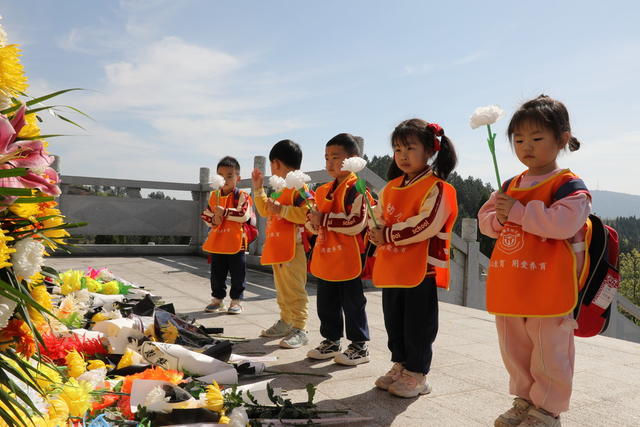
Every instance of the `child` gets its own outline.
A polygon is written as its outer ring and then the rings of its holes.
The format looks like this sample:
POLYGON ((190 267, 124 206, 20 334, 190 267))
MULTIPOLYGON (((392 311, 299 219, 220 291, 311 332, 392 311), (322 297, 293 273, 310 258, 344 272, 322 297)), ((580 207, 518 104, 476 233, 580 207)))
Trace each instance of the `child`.
POLYGON ((240 180, 240 165, 235 158, 229 156, 222 158, 218 163, 216 172, 225 179, 224 186, 216 191, 212 191, 209 200, 208 208, 204 211, 201 217, 211 229, 202 249, 211 254, 211 279, 212 302, 204 308, 207 313, 225 310, 223 301, 226 296, 226 279, 229 272, 231 277, 231 285, 230 292, 231 302, 227 312, 231 314, 239 314, 243 310, 240 304, 245 287, 246 264, 245 255, 247 240, 244 230, 243 223, 247 222, 251 216, 252 203, 249 194, 235 187, 240 180))
POLYGON ((411 119, 398 124, 391 137, 394 156, 388 175, 389 181, 382 191, 374 213, 379 226, 369 222, 371 240, 378 246, 373 271, 373 282, 376 287, 381 287, 384 317, 393 366, 387 373, 376 380, 375 385, 398 397, 413 397, 429 393, 432 389, 426 381, 432 358, 432 346, 438 330, 438 312, 437 287, 449 288, 449 248, 452 228, 457 216, 456 190, 444 181, 455 166, 457 159, 453 145, 439 125, 419 119, 411 119))
POLYGON ((580 144, 571 134, 568 112, 562 103, 547 96, 542 95, 523 104, 510 121, 507 132, 517 157, 528 169, 505 184, 503 192, 493 193, 478 214, 481 233, 498 240, 493 251, 487 281, 487 310, 495 315, 502 358, 510 377, 510 393, 516 396, 513 407, 495 419, 495 426, 561 426, 559 413, 568 410, 572 387, 574 360, 573 310, 577 302, 579 277, 583 276, 585 223, 590 211, 590 195, 585 191, 572 191, 571 186, 579 180, 571 171, 558 168, 557 156, 564 149, 577 150, 580 144), (566 193, 559 197, 559 188, 566 193))
POLYGON ((327 142, 325 150, 326 170, 335 180, 318 187, 314 195, 317 209, 309 213, 308 229, 318 235, 313 251, 310 265, 312 274, 318 278, 317 297, 317 311, 321 322, 320 333, 325 338, 318 347, 308 352, 307 357, 314 359, 324 359, 333 358, 336 363, 347 365, 356 365, 369 361, 369 353, 366 342, 370 340, 365 308, 366 302, 360 277, 362 270, 361 254, 363 250, 362 232, 366 229, 367 214, 366 203, 362 194, 357 191, 355 185, 358 179, 355 173, 341 170, 345 159, 359 155, 358 138, 343 132, 327 142), (342 354, 340 340, 343 334, 343 311, 347 338, 352 342, 342 354))
MULTIPOLYGON (((302 238, 302 233, 308 210, 307 205, 297 190, 285 188, 276 200, 267 197, 263 188, 263 174, 257 168, 251 173, 257 212, 262 216, 268 217, 266 236, 261 261, 262 265, 272 265, 273 269, 277 300, 280 310, 280 320, 260 334, 266 337, 284 337, 279 344, 282 348, 297 348, 307 344, 308 340, 305 330, 308 314, 308 297, 305 289, 307 277, 307 263, 302 238)), ((271 173, 284 179, 288 172, 300 169, 303 154, 298 144, 290 140, 282 140, 275 144, 269 154, 271 173)))

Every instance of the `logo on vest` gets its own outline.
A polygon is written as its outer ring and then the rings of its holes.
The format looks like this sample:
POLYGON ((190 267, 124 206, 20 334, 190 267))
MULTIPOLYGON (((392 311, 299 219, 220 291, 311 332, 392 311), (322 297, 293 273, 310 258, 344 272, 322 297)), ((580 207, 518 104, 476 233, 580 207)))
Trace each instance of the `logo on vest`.
POLYGON ((500 250, 507 254, 511 254, 520 251, 524 246, 524 239, 523 232, 520 226, 515 225, 508 223, 504 226, 497 244, 500 250))

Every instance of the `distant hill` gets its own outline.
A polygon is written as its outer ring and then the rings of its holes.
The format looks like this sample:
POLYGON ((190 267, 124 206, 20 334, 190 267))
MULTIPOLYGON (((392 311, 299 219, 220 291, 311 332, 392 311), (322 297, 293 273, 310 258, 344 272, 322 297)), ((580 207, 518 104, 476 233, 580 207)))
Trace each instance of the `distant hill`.
POLYGON ((605 218, 627 217, 634 216, 640 218, 640 196, 609 191, 591 190, 592 197, 593 201, 592 206, 592 211, 599 216, 605 218))

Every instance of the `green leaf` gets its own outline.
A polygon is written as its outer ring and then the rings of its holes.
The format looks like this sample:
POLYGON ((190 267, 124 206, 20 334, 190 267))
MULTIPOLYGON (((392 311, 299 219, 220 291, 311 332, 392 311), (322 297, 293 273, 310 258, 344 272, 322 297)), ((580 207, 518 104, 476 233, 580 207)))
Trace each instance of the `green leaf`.
POLYGON ((270 198, 274 199, 274 200, 280 197, 282 193, 282 191, 278 192, 272 192, 270 196, 270 198))
POLYGON ((0 187, 0 195, 17 196, 31 196, 32 194, 32 190, 28 188, 18 188, 4 187, 0 187))
POLYGON ((366 195, 366 189, 367 189, 365 180, 361 178, 359 178, 356 183, 355 187, 358 192, 364 195, 365 193, 366 195))
POLYGON ((20 137, 16 138, 16 141, 38 140, 56 137, 67 136, 72 136, 74 135, 60 134, 47 134, 43 135, 38 135, 30 137, 20 137))
POLYGON ((316 389, 316 388, 312 383, 308 383, 306 386, 306 390, 308 395, 308 399, 307 402, 309 405, 313 405, 313 400, 315 395, 316 389))
MULTIPOLYGON (((19 198, 15 200, 15 203, 39 203, 53 201, 56 199, 53 197, 30 197, 28 198, 19 198)), ((49 218, 54 217, 59 215, 53 215, 48 217, 49 218)), ((40 218, 37 219, 40 220, 40 218)))
POLYGON ((25 168, 13 168, 11 169, 6 169, 0 170, 0 178, 9 177, 23 176, 27 174, 28 170, 25 168))

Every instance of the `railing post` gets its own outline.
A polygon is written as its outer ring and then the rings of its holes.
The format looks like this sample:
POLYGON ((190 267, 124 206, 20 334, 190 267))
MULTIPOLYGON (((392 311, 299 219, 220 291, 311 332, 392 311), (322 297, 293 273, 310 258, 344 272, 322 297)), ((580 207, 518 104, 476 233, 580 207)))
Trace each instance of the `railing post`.
MULTIPOLYGON (((265 240, 266 230, 266 218, 258 215, 256 211, 258 232, 258 236, 250 248, 250 255, 260 256, 262 252, 262 248, 265 240)), ((266 175, 266 158, 263 156, 254 156, 254 169, 260 170, 263 174, 263 176, 266 175)), ((252 197, 255 201, 255 195, 252 187, 252 197)))
POLYGON ((467 244, 467 253, 465 261, 465 265, 463 283, 463 291, 462 302, 464 306, 478 308, 482 306, 482 291, 479 285, 480 282, 479 277, 479 243, 477 240, 477 219, 473 218, 463 218, 461 225, 461 237, 467 244))
POLYGON ((209 190, 210 174, 210 169, 202 166, 199 171, 199 179, 200 189, 197 191, 192 191, 192 200, 196 201, 197 211, 194 218, 197 222, 196 235, 192 236, 192 240, 191 244, 194 248, 194 252, 198 253, 208 233, 208 228, 199 217, 199 214, 207 207, 209 190))

